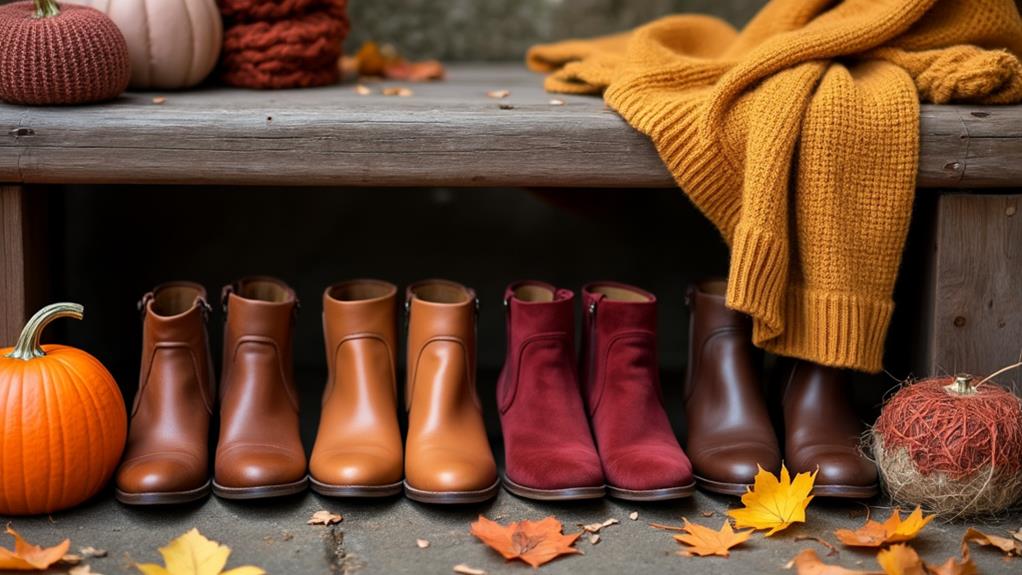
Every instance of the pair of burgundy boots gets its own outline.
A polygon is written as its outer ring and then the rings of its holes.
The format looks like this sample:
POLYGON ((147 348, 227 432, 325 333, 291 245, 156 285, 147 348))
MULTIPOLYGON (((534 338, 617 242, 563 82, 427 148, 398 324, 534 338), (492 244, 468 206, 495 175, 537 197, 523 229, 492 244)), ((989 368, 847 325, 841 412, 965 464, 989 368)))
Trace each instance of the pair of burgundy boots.
POLYGON ((632 286, 607 282, 590 284, 582 288, 584 319, 583 347, 580 363, 575 352, 575 293, 542 282, 526 281, 508 286, 505 296, 508 347, 505 362, 496 388, 505 448, 504 488, 518 496, 539 500, 568 500, 598 498, 608 494, 616 498, 640 501, 666 500, 690 496, 695 487, 691 465, 671 428, 662 399, 656 344, 656 299, 653 294, 632 286))

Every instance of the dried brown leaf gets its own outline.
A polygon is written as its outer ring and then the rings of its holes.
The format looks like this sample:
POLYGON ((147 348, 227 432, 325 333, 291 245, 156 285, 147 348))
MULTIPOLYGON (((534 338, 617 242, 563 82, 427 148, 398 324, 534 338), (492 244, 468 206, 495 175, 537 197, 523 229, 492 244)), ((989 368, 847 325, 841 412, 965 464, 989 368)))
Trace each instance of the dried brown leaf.
POLYGON ((970 549, 967 543, 963 541, 961 547, 961 559, 953 557, 949 558, 946 562, 937 566, 926 564, 927 571, 932 575, 977 575, 978 571, 974 563, 971 558, 970 549))
POLYGON ((340 515, 324 510, 316 511, 307 522, 308 525, 330 525, 340 523, 344 518, 340 515))
POLYGON ((1004 537, 985 533, 971 527, 967 529, 962 542, 969 543, 974 542, 981 546, 990 546, 1000 550, 1008 556, 1022 556, 1022 541, 1012 538, 1004 537))

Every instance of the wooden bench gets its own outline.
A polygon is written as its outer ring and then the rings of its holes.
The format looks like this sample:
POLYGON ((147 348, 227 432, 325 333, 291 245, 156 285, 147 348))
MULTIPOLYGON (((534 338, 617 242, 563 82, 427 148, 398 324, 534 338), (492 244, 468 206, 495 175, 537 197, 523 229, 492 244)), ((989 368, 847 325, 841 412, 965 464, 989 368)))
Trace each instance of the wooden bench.
MULTIPOLYGON (((108 104, 69 108, 0 107, 0 341, 12 341, 24 318, 38 304, 31 299, 45 271, 38 268, 45 209, 31 192, 34 186, 52 184, 175 184, 198 185, 557 187, 653 188, 675 186, 649 142, 594 97, 551 95, 542 90, 542 79, 515 64, 452 67, 446 82, 408 85, 415 93, 408 97, 380 95, 381 84, 367 84, 373 95, 359 95, 351 85, 296 91, 260 92, 215 88, 170 94, 130 93, 108 104), (486 96, 492 90, 508 90, 510 95, 502 100, 486 96)), ((935 203, 932 221, 916 222, 932 232, 929 248, 905 258, 926 258, 925 277, 916 302, 924 307, 925 332, 917 364, 922 371, 952 370, 984 373, 1014 361, 1022 347, 1022 132, 1022 107, 922 106, 918 188, 921 201, 935 203)))

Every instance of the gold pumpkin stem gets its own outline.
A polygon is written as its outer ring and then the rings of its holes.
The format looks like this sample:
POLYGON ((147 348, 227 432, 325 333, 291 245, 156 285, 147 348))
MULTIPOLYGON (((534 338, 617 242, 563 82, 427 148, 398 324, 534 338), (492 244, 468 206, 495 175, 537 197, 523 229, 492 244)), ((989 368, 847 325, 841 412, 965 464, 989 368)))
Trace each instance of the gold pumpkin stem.
POLYGON ((27 361, 46 356, 40 345, 40 336, 47 325, 54 320, 59 318, 68 317, 80 320, 83 318, 84 308, 81 304, 64 302, 51 304, 41 309, 32 316, 24 327, 12 352, 6 355, 5 357, 27 361))
POLYGON ((56 0, 34 0, 35 7, 34 18, 39 19, 53 17, 60 14, 60 9, 56 0))
POLYGON ((954 378, 954 382, 944 387, 949 393, 953 393, 959 395, 972 395, 977 393, 976 387, 972 385, 972 376, 964 375, 959 375, 954 378))

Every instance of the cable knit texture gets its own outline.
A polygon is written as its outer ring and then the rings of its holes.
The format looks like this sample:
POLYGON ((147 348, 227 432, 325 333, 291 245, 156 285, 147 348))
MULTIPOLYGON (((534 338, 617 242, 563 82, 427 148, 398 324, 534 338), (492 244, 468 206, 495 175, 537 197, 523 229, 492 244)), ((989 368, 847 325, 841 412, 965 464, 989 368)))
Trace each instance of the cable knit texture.
POLYGON ((342 44, 349 28, 346 8, 348 0, 220 0, 219 4, 226 23, 223 53, 221 62, 224 80, 229 84, 252 88, 286 88, 315 86, 332 84, 339 80, 338 60, 341 55, 342 44))
POLYGON ((80 104, 108 100, 116 97, 127 88, 130 77, 129 55, 124 37, 111 19, 93 8, 61 3, 59 15, 36 19, 34 2, 20 2, 0 7, 0 99, 11 104, 44 105, 59 105, 80 104))
POLYGON ((1022 102, 1022 20, 1012 0, 771 0, 740 33, 716 18, 694 15, 668 16, 625 34, 532 47, 526 60, 533 70, 549 73, 545 87, 554 92, 604 95, 606 103, 651 140, 681 188, 720 231, 732 250, 726 305, 753 316, 753 342, 767 350, 824 364, 874 372, 882 369, 883 345, 893 309, 892 294, 911 214, 917 170, 920 102, 1002 104, 1022 102))

